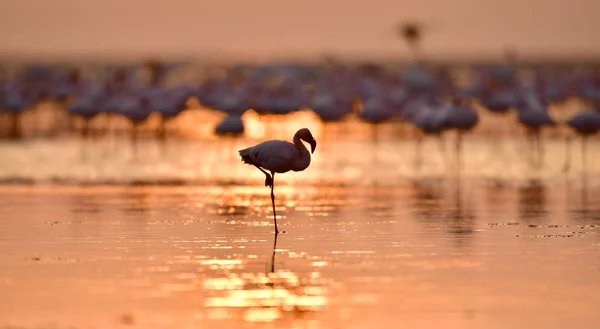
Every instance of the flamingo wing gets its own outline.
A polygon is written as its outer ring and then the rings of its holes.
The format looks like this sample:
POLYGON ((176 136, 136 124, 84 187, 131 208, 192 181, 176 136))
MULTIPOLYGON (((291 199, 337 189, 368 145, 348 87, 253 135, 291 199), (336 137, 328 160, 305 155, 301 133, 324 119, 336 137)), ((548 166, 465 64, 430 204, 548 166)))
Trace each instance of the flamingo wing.
POLYGON ((240 151, 240 154, 244 162, 256 165, 270 171, 278 173, 284 173, 291 170, 294 162, 300 154, 293 144, 286 141, 278 140, 272 140, 263 142, 257 145, 240 151))

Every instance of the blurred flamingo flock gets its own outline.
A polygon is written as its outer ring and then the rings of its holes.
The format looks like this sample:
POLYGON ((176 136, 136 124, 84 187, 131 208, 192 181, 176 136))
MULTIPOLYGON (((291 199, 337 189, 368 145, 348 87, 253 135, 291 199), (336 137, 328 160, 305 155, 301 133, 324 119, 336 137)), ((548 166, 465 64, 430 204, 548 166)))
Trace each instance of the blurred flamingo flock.
POLYGON ((441 151, 446 152, 444 136, 453 134, 456 170, 462 165, 463 141, 466 134, 477 133, 496 142, 504 137, 517 138, 527 143, 530 167, 541 171, 545 162, 544 142, 548 137, 566 139, 563 172, 570 169, 571 137, 581 137, 581 169, 586 170, 588 142, 600 129, 600 71, 594 63, 523 62, 518 60, 513 52, 507 52, 505 61, 494 63, 439 63, 425 60, 420 49, 420 30, 418 24, 405 24, 399 32, 413 50, 414 60, 406 63, 348 63, 331 58, 311 63, 264 63, 224 65, 152 60, 138 63, 115 65, 6 65, 0 72, 0 137, 9 141, 38 137, 80 136, 84 140, 96 140, 102 137, 127 136, 135 146, 140 139, 165 141, 174 137, 217 138, 243 137, 252 139, 287 138, 302 125, 308 124, 321 127, 318 137, 342 140, 366 133, 376 142, 384 136, 415 142, 415 169, 424 162, 420 146, 425 137, 432 136, 439 139, 441 151))

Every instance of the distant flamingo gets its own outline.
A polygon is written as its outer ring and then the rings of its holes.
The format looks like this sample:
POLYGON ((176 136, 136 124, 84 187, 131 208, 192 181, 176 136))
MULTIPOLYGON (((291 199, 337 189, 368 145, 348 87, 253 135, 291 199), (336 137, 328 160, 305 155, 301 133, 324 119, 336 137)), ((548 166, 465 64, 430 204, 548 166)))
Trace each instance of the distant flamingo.
POLYGON ((50 79, 51 86, 49 86, 50 90, 50 95, 52 99, 62 105, 66 105, 69 99, 80 92, 83 85, 83 81, 81 78, 81 73, 78 68, 74 68, 65 73, 63 72, 51 81, 50 79))
POLYGON ((408 45, 415 58, 415 60, 419 60, 420 53, 419 55, 420 44, 422 37, 422 32, 423 24, 416 22, 406 22, 399 25, 398 32, 400 36, 408 45))
POLYGON ((226 117, 216 126, 214 131, 216 135, 225 136, 225 135, 234 136, 238 136, 244 134, 244 125, 241 116, 237 114, 231 114, 226 117))
MULTIPOLYGON (((600 131, 600 113, 596 110, 587 110, 576 114, 569 119, 566 123, 571 128, 576 131, 577 134, 581 136, 582 162, 582 170, 585 171, 587 164, 586 158, 587 154, 587 145, 588 137, 600 131)), ((571 138, 567 136, 566 141, 566 157, 563 171, 567 172, 570 168, 571 162, 570 148, 571 138)))
POLYGON ((92 122, 101 112, 98 105, 102 103, 101 98, 94 95, 83 95, 73 99, 67 107, 67 111, 70 117, 70 125, 71 129, 75 129, 75 120, 79 119, 83 120, 83 125, 80 131, 81 137, 85 138, 88 137, 91 131, 92 122))
POLYGON ((542 144, 541 135, 541 129, 545 126, 554 126, 555 122, 550 116, 547 111, 547 107, 538 96, 531 92, 527 92, 523 95, 521 103, 517 108, 519 122, 526 128, 526 132, 532 147, 537 156, 533 163, 538 169, 542 167, 543 161, 544 149, 542 144))
POLYGON ((309 92, 310 96, 308 102, 308 106, 319 118, 323 125, 323 137, 326 138, 330 137, 335 138, 344 133, 345 125, 341 124, 352 112, 355 104, 354 93, 346 91, 344 86, 340 86, 340 84, 331 84, 321 79, 315 83, 315 85, 309 92))
POLYGON ((422 67, 418 65, 408 65, 403 69, 401 78, 403 83, 405 84, 410 94, 432 93, 435 87, 435 78, 426 70, 422 67))
POLYGON ((378 142, 378 129, 381 124, 393 118, 393 113, 392 107, 391 107, 381 93, 380 95, 370 97, 361 102, 360 111, 358 111, 358 116, 360 120, 366 122, 371 125, 373 141, 376 143, 378 142))
POLYGON ((243 120, 239 114, 229 114, 215 126, 214 130, 214 134, 224 140, 225 144, 220 148, 224 154, 223 153, 223 158, 229 160, 234 161, 234 156, 233 158, 231 152, 235 139, 244 135, 245 128, 243 120))
POLYGON ((193 93, 191 90, 187 90, 187 86, 183 85, 175 88, 164 88, 158 87, 150 88, 146 94, 141 95, 149 99, 149 111, 152 113, 156 113, 160 114, 160 119, 159 126, 156 130, 156 137, 162 140, 166 139, 168 126, 184 111, 187 109, 187 102, 193 93))
POLYGON ((535 87, 541 95, 551 103, 563 104, 569 99, 569 91, 567 83, 567 76, 563 69, 559 68, 552 68, 550 72, 546 72, 539 68, 535 71, 534 82, 535 87))
POLYGON ((242 161, 247 164, 253 165, 266 175, 265 186, 271 187, 271 197, 275 230, 275 234, 279 234, 276 217, 274 190, 274 177, 275 173, 285 173, 291 170, 296 172, 305 170, 310 164, 311 158, 310 153, 313 153, 317 144, 309 129, 303 128, 296 132, 293 138, 293 144, 289 142, 280 140, 272 140, 263 142, 254 146, 239 151, 242 161), (311 146, 311 152, 309 153, 302 141, 308 142, 311 146), (270 174, 265 170, 271 171, 270 174))
POLYGON ((22 119, 25 112, 36 104, 39 97, 35 90, 31 85, 20 81, 14 81, 5 85, 3 95, 0 95, 0 113, 4 112, 8 114, 9 120, 8 138, 18 139, 22 137, 22 119))
POLYGON ((344 117, 352 112, 352 101, 346 98, 342 95, 335 94, 333 91, 325 90, 315 90, 312 98, 308 106, 318 115, 320 120, 325 124, 333 122, 342 121, 344 117))
POLYGON ((453 99, 452 105, 445 114, 444 120, 446 125, 457 131, 455 143, 456 168, 457 172, 460 170, 461 162, 462 145, 463 139, 463 134, 474 128, 479 123, 479 118, 478 114, 470 104, 471 100, 469 99, 462 99, 457 97, 453 99))
POLYGON ((443 160, 446 161, 445 150, 445 144, 442 138, 442 133, 451 128, 445 121, 446 115, 450 108, 450 104, 444 102, 432 94, 420 94, 409 99, 403 109, 402 115, 404 119, 416 126, 421 132, 421 136, 417 137, 415 151, 415 170, 419 170, 422 162, 421 155, 421 147, 424 137, 429 135, 439 137, 440 146, 443 160))

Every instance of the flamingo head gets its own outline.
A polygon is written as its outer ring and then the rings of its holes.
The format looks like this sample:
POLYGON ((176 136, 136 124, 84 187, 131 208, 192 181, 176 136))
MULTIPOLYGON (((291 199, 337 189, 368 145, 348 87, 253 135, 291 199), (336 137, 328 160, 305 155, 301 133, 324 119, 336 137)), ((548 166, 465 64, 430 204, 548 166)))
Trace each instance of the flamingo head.
POLYGON ((317 144, 309 129, 307 128, 302 128, 295 133, 298 137, 298 138, 310 144, 311 146, 311 153, 314 153, 317 144))

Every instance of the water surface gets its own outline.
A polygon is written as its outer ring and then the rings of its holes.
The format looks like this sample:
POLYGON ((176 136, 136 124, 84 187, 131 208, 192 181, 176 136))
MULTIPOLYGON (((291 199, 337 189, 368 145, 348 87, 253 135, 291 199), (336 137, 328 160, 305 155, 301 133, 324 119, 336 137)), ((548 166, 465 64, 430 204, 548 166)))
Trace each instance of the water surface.
POLYGON ((281 186, 277 195, 280 224, 285 232, 278 236, 275 250, 268 188, 251 186, 5 186, 0 189, 0 291, 0 324, 31 327, 54 323, 60 327, 109 328, 131 324, 146 328, 193 328, 218 325, 224 328, 262 328, 266 326, 281 328, 395 328, 399 324, 407 326, 458 328, 470 327, 595 328, 600 324, 597 306, 600 302, 600 211, 596 188, 583 195, 576 187, 512 186, 497 187, 466 180, 459 185, 432 180, 392 187, 281 186))
MULTIPOLYGON (((169 140, 164 143, 143 139, 134 144, 119 138, 83 140, 68 138, 0 142, 0 293, 0 326, 32 328, 118 328, 129 326, 144 328, 383 328, 600 328, 600 280, 600 167, 594 159, 600 146, 594 139, 589 145, 590 160, 586 168, 576 147, 571 172, 563 173, 564 149, 563 138, 545 138, 545 160, 542 167, 532 166, 528 145, 516 135, 501 140, 467 136, 460 172, 456 170, 450 140, 442 153, 438 139, 428 138, 423 145, 421 166, 415 166, 415 141, 393 137, 384 125, 377 139, 367 138, 372 131, 364 128, 362 137, 332 138, 311 127, 319 143, 310 167, 305 172, 277 175, 275 192, 281 233, 274 239, 269 189, 263 186, 264 176, 254 168, 240 163, 235 151, 256 142, 250 139, 222 140, 169 140)), ((290 131, 281 131, 281 138, 289 139, 290 131)))

